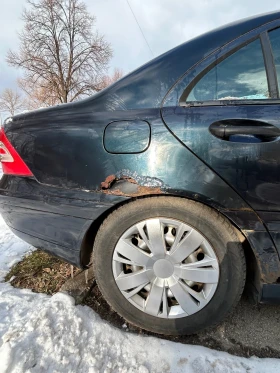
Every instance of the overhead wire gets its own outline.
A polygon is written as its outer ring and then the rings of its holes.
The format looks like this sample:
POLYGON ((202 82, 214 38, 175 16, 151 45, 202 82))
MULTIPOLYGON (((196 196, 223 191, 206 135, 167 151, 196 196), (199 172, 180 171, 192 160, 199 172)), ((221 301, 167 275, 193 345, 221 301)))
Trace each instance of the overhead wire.
POLYGON ((148 47, 152 56, 153 58, 154 56, 153 52, 149 44, 141 27, 139 22, 138 21, 136 16, 129 2, 129 0, 126 0, 127 3, 134 18, 137 24, 144 39, 146 44, 148 47))

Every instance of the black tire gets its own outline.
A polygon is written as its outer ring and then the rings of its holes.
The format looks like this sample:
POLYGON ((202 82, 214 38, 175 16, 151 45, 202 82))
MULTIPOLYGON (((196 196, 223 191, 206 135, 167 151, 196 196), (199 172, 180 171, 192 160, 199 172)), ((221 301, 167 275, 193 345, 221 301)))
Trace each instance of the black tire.
POLYGON ((243 291, 246 275, 246 264, 243 249, 234 227, 221 214, 202 204, 181 198, 160 196, 135 200, 115 210, 103 223, 96 237, 94 248, 94 269, 98 286, 105 299, 115 311, 130 323, 152 332, 169 335, 177 335, 192 334, 219 323, 238 302, 243 291), (115 246, 123 233, 135 223, 152 217, 163 217, 177 219, 190 225, 203 234, 210 243, 218 258, 220 267, 220 273, 219 282, 215 294, 208 304, 198 312, 189 316, 173 319, 164 319, 149 315, 138 309, 125 299, 115 282, 112 269, 112 258, 115 246))

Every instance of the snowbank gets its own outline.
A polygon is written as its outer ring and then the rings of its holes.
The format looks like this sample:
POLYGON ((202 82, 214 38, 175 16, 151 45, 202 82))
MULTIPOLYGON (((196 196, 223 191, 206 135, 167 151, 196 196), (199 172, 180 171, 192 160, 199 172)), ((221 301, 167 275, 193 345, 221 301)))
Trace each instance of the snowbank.
MULTIPOLYGON (((1 282, 0 289, 0 373, 22 372, 43 373, 68 372, 94 373, 101 372, 107 373, 116 372, 124 373, 191 372, 207 373, 214 372, 222 373, 233 372, 257 372, 268 373, 280 371, 280 361, 275 359, 243 358, 235 357, 223 352, 219 352, 202 347, 179 344, 159 339, 134 334, 114 328, 106 322, 102 321, 99 316, 86 306, 75 306, 72 298, 65 294, 59 293, 51 297, 33 293, 28 290, 14 289, 10 284, 1 282)), ((8 269, 26 253, 32 248, 14 236, 0 218, 0 275, 2 280, 8 269)))

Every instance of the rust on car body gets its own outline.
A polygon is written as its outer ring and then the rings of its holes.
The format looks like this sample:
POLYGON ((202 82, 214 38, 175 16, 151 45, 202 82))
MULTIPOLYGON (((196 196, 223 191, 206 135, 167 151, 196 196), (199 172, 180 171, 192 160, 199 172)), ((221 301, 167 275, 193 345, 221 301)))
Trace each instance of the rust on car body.
POLYGON ((277 250, 272 242, 266 232, 261 231, 257 232, 248 230, 242 230, 249 242, 254 251, 256 261, 260 271, 260 277, 263 283, 276 283, 279 277, 280 272, 280 268, 279 257, 277 250))
MULTIPOLYGON (((155 194, 163 194, 166 192, 158 185, 159 183, 157 179, 155 183, 151 182, 152 178, 148 178, 149 182, 147 182, 145 186, 145 181, 141 184, 135 179, 129 175, 124 175, 120 174, 120 176, 113 175, 109 175, 105 180, 105 181, 101 183, 101 189, 102 193, 109 194, 124 196, 134 197, 155 194)), ((141 180, 145 180, 144 176, 141 180)))
POLYGON ((116 176, 114 175, 109 175, 105 180, 105 181, 101 183, 101 189, 105 190, 110 188, 111 184, 116 180, 116 176))

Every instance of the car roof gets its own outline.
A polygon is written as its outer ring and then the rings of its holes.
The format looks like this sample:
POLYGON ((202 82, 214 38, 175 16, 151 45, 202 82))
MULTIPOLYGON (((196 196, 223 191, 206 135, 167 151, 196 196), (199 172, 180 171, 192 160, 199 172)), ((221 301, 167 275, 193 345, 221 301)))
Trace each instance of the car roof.
MULTIPOLYGON (((265 24, 280 18, 280 11, 255 16, 240 20, 226 25, 205 33, 174 48, 152 60, 124 77, 117 82, 87 99, 69 104, 34 111, 27 115, 32 116, 43 115, 51 109, 54 116, 58 112, 63 111, 67 105, 68 112, 80 110, 83 111, 88 109, 101 112, 104 111, 129 110, 155 108, 159 108, 167 92, 185 72, 195 64, 213 52, 218 48, 246 33, 265 24)), ((20 119, 28 114, 17 114, 14 119, 20 119)))
POLYGON ((280 18, 280 11, 277 11, 240 20, 215 29, 186 42, 163 54, 147 63, 123 78, 112 86, 101 92, 100 100, 104 94, 114 95, 116 101, 111 103, 112 110, 116 109, 121 101, 122 109, 130 109, 156 107, 160 105, 167 91, 186 71, 199 61, 220 47, 242 35, 264 24, 280 18))
POLYGON ((176 64, 181 74, 182 74, 196 63, 220 47, 248 32, 265 24, 280 18, 280 11, 276 11, 239 20, 210 31, 190 40, 167 52, 159 57, 159 59, 167 59, 176 64), (178 57, 184 61, 183 63, 175 63, 178 57), (189 51, 193 52, 190 54, 187 52, 189 51))

